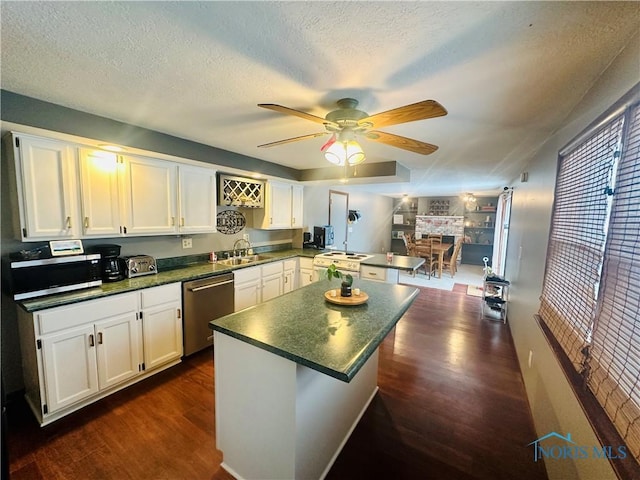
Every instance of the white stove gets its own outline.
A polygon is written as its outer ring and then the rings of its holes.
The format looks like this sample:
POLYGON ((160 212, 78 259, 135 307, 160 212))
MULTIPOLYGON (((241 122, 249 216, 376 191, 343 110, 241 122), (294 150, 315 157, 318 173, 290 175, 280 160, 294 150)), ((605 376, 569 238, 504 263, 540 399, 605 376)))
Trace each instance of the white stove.
POLYGON ((341 271, 354 272, 359 272, 360 268, 360 262, 374 256, 368 254, 348 252, 338 251, 333 251, 316 255, 313 261, 313 265, 316 267, 326 268, 335 263, 337 269, 341 271))

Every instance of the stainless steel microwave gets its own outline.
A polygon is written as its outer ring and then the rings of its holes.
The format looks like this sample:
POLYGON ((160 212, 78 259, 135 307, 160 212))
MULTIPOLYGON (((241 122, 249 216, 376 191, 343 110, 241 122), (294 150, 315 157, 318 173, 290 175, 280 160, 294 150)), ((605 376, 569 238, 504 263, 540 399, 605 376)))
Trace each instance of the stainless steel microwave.
POLYGON ((2 258, 3 289, 16 300, 21 300, 80 289, 98 286, 102 284, 100 264, 101 254, 87 254, 48 258, 43 258, 28 260, 14 260, 9 257, 2 258))

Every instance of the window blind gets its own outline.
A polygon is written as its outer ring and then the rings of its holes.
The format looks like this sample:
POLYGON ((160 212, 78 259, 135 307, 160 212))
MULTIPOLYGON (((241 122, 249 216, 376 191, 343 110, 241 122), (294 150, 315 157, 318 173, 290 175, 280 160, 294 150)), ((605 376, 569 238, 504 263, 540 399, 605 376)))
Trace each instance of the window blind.
POLYGON ((603 126, 587 139, 571 151, 560 157, 556 185, 555 198, 539 314, 568 356, 577 371, 582 371, 585 359, 584 350, 591 337, 606 235, 606 227, 609 210, 609 197, 606 191, 611 179, 613 166, 619 147, 624 116, 620 115, 603 126))
POLYGON ((627 444, 630 451, 636 459, 640 458, 640 318, 640 187, 640 106, 635 106, 630 113, 630 120, 617 173, 602 278, 602 285, 590 351, 588 385, 627 444))

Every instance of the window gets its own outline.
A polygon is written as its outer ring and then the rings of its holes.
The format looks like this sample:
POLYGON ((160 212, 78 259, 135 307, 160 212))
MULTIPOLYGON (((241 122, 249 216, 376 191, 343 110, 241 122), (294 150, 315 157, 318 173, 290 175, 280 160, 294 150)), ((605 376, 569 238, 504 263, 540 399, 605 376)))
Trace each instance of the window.
POLYGON ((640 287, 640 86, 636 86, 606 118, 560 152, 554 205, 539 315, 553 337, 604 411, 636 460, 640 459, 640 287))

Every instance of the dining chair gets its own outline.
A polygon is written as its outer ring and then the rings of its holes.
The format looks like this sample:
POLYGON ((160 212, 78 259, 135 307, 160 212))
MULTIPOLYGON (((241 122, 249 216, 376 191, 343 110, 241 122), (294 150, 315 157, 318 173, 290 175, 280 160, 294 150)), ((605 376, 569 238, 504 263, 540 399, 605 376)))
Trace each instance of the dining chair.
POLYGON ((427 239, 432 239, 440 243, 442 243, 443 239, 443 235, 441 234, 434 234, 432 233, 427 235, 427 239))
POLYGON ((408 233, 403 236, 403 240, 406 248, 407 253, 407 256, 417 256, 416 253, 416 247, 415 240, 412 233, 408 233))
POLYGON ((462 238, 459 238, 455 245, 452 253, 449 257, 445 256, 443 260, 443 266, 442 264, 443 271, 448 269, 450 273, 452 278, 454 277, 457 272, 457 260, 460 253, 463 240, 462 238))
POLYGON ((433 252, 433 248, 434 239, 416 239, 416 255, 421 257, 425 259, 425 263, 421 266, 425 269, 425 274, 430 279, 431 275, 435 268, 438 264, 437 257, 433 252))

